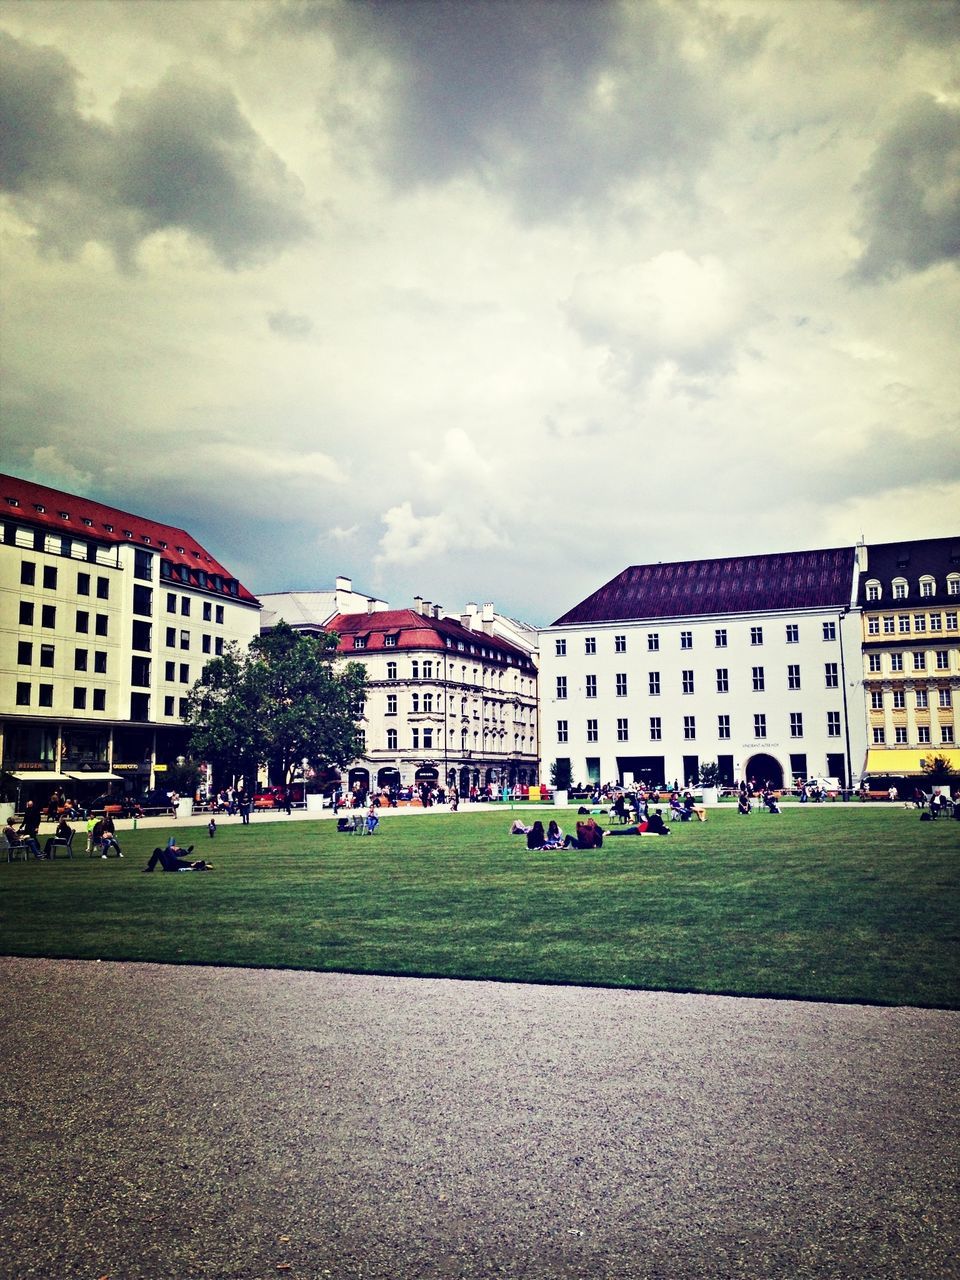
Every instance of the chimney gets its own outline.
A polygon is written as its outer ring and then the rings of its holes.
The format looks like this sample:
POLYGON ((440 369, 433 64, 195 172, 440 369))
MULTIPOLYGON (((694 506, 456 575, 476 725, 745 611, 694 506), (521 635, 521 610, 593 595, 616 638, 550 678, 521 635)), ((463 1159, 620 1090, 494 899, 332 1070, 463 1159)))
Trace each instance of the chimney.
POLYGON ((483 622, 493 622, 494 618, 494 605, 492 602, 488 602, 483 605, 482 618, 483 622))
POLYGON ((442 608, 440 604, 435 604, 433 607, 433 618, 439 620, 442 615, 442 608))
POLYGON ((421 596, 418 595, 414 597, 414 611, 418 614, 422 615, 424 602, 421 596))
POLYGON ((367 602, 366 611, 368 615, 372 615, 374 612, 374 601, 372 598, 368 598, 367 602))
POLYGON ((352 579, 346 576, 338 575, 335 580, 335 588, 337 591, 352 592, 352 579))
POLYGON ((473 615, 469 612, 465 612, 460 615, 460 623, 463 628, 467 630, 472 630, 473 615))
POLYGON ((432 616, 432 602, 423 599, 420 612, 424 616, 428 618, 432 616))

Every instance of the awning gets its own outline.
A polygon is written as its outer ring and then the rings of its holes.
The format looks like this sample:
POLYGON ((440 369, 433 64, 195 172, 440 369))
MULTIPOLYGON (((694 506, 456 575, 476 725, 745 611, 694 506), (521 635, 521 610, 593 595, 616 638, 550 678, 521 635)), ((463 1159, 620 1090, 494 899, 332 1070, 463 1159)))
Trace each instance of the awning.
POLYGON ((34 771, 11 772, 10 776, 21 781, 56 782, 63 782, 69 780, 69 775, 65 775, 55 771, 44 771, 38 770, 34 771))
POLYGON ((89 772, 72 772, 67 774, 66 777, 74 781, 123 781, 121 777, 111 772, 103 772, 91 771, 89 772))
POLYGON ((960 771, 960 750, 950 749, 896 748, 892 749, 868 749, 864 773, 878 775, 920 775, 924 773, 923 763, 932 757, 944 758, 954 770, 960 771))

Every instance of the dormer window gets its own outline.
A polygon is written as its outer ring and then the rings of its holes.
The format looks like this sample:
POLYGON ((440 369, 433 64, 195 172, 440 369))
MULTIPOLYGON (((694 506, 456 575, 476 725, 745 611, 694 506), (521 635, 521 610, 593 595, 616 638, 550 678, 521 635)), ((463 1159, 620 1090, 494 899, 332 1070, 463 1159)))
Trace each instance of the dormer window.
POLYGON ((19 507, 20 504, 18 499, 14 497, 7 497, 6 501, 10 506, 15 507, 19 507))
POLYGON ((364 650, 367 646, 367 638, 364 636, 356 636, 354 639, 353 648, 356 650, 364 650))
POLYGON ((397 634, 389 634, 384 636, 384 647, 397 647, 397 634))
POLYGON ((956 574, 950 574, 947 580, 947 595, 954 597, 960 595, 960 575, 956 574))
POLYGON ((908 583, 903 579, 896 579, 893 583, 893 598, 896 600, 902 600, 907 598, 908 592, 908 583))
POLYGON ((923 598, 929 598, 934 596, 936 588, 935 579, 930 576, 926 576, 920 579, 920 596, 923 598))
POLYGON ((93 521, 87 517, 83 517, 82 522, 85 527, 93 527, 93 521))
POLYGON ((877 581, 871 581, 866 584, 866 600, 869 602, 878 602, 881 598, 881 584, 877 581))
POLYGON ((141 541, 146 544, 151 544, 151 538, 146 535, 142 535, 141 541))
POLYGON ((168 544, 165 540, 160 540, 158 544, 161 549, 167 549, 168 544))
POLYGON ((39 513, 45 513, 45 506, 41 503, 34 503, 34 509, 39 513))
POLYGON ((61 519, 68 521, 70 520, 70 516, 68 512, 61 511, 59 514, 61 519))
POLYGON ((128 539, 132 539, 133 535, 132 531, 128 530, 124 530, 124 537, 128 539))
POLYGON ((114 526, 107 522, 104 526, 105 531, 110 533, 114 532, 114 526))

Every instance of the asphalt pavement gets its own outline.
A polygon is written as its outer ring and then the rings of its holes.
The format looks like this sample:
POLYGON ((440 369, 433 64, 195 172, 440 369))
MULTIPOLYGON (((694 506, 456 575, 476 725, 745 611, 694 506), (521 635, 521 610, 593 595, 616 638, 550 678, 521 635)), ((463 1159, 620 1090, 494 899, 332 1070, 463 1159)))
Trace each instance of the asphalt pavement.
POLYGON ((960 1276, 957 1179, 960 1013, 560 987, 256 970, 0 958, 2 1089, 0 1276, 54 1280, 248 1280, 284 1275, 322 1280, 434 1280, 512 1277, 615 1280, 846 1277, 906 1280, 960 1276))

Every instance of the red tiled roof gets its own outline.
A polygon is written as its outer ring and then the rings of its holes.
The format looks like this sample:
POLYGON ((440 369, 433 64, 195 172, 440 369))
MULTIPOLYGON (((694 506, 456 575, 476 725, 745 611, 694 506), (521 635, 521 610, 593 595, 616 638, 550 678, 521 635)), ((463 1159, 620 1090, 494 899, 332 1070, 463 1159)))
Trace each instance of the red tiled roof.
POLYGON ((329 621, 328 629, 341 635, 340 653, 355 653, 354 639, 362 637, 366 640, 364 651, 386 651, 432 650, 450 652, 447 641, 451 641, 454 652, 470 656, 470 645, 476 650, 472 656, 480 656, 480 650, 484 648, 491 657, 524 669, 533 667, 528 654, 497 636, 467 629, 454 619, 428 617, 410 609, 356 614, 340 614, 329 621), (395 637, 395 644, 387 646, 384 641, 388 635, 395 637))
POLYGON ((849 604, 853 585, 854 547, 637 566, 628 568, 555 621, 559 625, 824 607, 842 607, 849 604))
MULTIPOLYGON (((98 502, 8 475, 0 475, 0 512, 30 525, 93 540, 102 544, 130 544, 149 548, 174 565, 186 565, 191 571, 202 570, 208 575, 218 575, 226 581, 233 581, 232 575, 184 530, 125 512, 98 502)), ((226 586, 218 592, 208 577, 207 590, 249 603, 257 603, 256 598, 240 583, 235 596, 226 586)))

